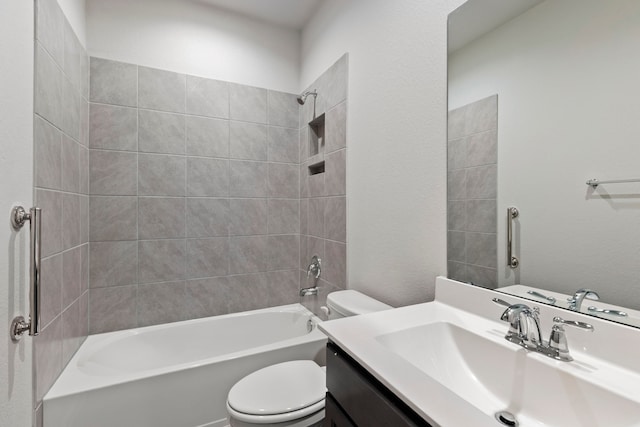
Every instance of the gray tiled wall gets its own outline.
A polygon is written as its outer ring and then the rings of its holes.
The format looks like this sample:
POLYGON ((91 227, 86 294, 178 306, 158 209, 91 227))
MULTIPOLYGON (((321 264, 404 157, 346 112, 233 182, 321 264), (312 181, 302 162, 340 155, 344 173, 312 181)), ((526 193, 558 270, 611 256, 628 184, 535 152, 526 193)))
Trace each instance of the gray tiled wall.
POLYGON ((498 96, 494 95, 449 112, 448 124, 448 274, 450 278, 493 288, 497 286, 497 149, 498 96))
POLYGON ((346 231, 346 167, 347 141, 346 134, 347 112, 348 55, 345 54, 313 83, 306 90, 317 90, 318 98, 308 97, 300 112, 299 146, 300 150, 300 228, 301 239, 300 260, 300 288, 313 286, 313 279, 306 276, 307 267, 313 255, 318 255, 322 260, 322 272, 319 288, 320 292, 318 296, 303 297, 301 302, 317 314, 323 316, 320 307, 326 304, 326 296, 329 292, 347 288, 346 255, 347 250, 346 231), (310 122, 324 115, 324 137, 317 154, 312 154, 310 150, 310 122), (309 166, 325 161, 325 173, 310 175, 309 166))
POLYGON ((55 0, 37 0, 36 5, 34 155, 35 201, 42 210, 43 219, 42 246, 42 333, 34 342, 34 357, 35 409, 40 410, 42 398, 88 334, 89 196, 88 173, 89 163, 88 132, 88 56, 55 0))
POLYGON ((298 302, 300 234, 298 119, 300 109, 295 95, 91 57, 90 66, 90 288, 89 309, 91 334, 298 302))

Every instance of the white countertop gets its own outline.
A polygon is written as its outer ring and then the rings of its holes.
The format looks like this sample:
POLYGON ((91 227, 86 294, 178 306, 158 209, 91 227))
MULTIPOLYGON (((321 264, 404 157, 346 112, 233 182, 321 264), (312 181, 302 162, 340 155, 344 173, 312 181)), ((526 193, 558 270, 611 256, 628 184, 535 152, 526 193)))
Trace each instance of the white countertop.
POLYGON ((374 337, 423 324, 426 318, 455 321, 451 314, 453 310, 437 302, 432 302, 364 315, 324 322, 318 326, 326 335, 352 357, 428 422, 434 426, 451 427, 495 427, 499 424, 493 417, 487 416, 442 385, 400 357, 385 349, 374 337))

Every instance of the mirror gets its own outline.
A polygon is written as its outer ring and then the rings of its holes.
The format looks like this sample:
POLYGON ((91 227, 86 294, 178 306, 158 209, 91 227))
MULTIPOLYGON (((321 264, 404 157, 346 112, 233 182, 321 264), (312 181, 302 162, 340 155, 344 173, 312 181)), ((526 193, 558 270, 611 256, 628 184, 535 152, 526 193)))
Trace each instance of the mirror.
POLYGON ((580 295, 573 308, 599 317, 640 327, 640 54, 640 1, 634 0, 469 0, 449 16, 448 98, 449 102, 448 181, 448 277, 567 308, 572 304, 568 300, 580 287, 595 291, 580 295), (507 226, 513 225, 513 254, 520 263, 512 269, 507 261, 507 226), (507 208, 517 207, 518 217, 507 220, 507 208), (586 184, 591 178, 602 181, 597 187, 586 184))

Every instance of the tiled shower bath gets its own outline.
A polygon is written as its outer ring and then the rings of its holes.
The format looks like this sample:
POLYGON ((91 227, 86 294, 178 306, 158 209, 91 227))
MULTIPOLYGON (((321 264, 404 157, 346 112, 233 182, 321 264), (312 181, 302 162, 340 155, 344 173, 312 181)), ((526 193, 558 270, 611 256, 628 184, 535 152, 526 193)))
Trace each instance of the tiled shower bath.
MULTIPOLYGON (((346 56, 320 78, 316 116, 321 102, 336 118, 327 132, 326 145, 334 138, 329 135, 337 132, 335 149, 326 152, 327 170, 321 177, 323 188, 312 194, 324 203, 309 210, 305 193, 301 210, 301 190, 309 179, 305 167, 307 159, 300 124, 306 110, 299 106, 296 95, 97 58, 90 59, 90 214, 89 333, 97 333, 299 302, 298 289, 309 235, 320 242, 313 248, 325 261, 323 289, 344 288, 345 240, 344 131, 347 117, 335 106, 346 101, 346 56), (331 235, 307 234, 307 216, 320 216, 323 225, 328 222, 331 235), (339 77, 344 83, 337 85, 328 82, 339 77), (331 209, 325 214, 325 200, 331 209), (330 246, 341 243, 337 250, 330 246)), ((314 105, 310 98, 304 106, 314 105)))
POLYGON ((447 246, 448 274, 450 278, 492 288, 497 287, 497 150, 498 96, 495 95, 455 109, 449 112, 448 151, 448 239, 447 246))
POLYGON ((56 0, 36 0, 34 156, 35 160, 34 192, 37 205, 43 209, 42 274, 42 331, 34 347, 34 405, 37 426, 42 424, 42 398, 89 334, 301 302, 320 315, 328 292, 346 287, 346 117, 348 57, 343 56, 310 86, 320 94, 302 107, 296 102, 297 95, 187 75, 88 56, 56 0), (319 296, 299 299, 298 287, 310 285, 305 276, 307 262, 315 253, 324 260, 319 296), (315 155, 310 154, 310 124, 322 117, 323 126, 315 155), (325 161, 324 173, 312 175, 308 166, 325 161))
POLYGON ((36 205, 42 208, 41 333, 34 341, 34 407, 37 419, 41 418, 41 402, 44 395, 80 346, 88 333, 89 198, 88 99, 88 73, 89 67, 87 54, 55 0, 37 0, 36 4, 34 153, 35 161, 34 190, 36 205))

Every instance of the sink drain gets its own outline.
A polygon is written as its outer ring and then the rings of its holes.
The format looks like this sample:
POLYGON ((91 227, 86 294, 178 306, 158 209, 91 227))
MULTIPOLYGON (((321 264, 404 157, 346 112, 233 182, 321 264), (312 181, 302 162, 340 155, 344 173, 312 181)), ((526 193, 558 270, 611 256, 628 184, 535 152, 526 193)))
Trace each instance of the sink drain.
POLYGON ((495 417, 502 425, 507 426, 518 426, 518 423, 514 415, 509 412, 505 411, 500 411, 495 414, 495 417))

